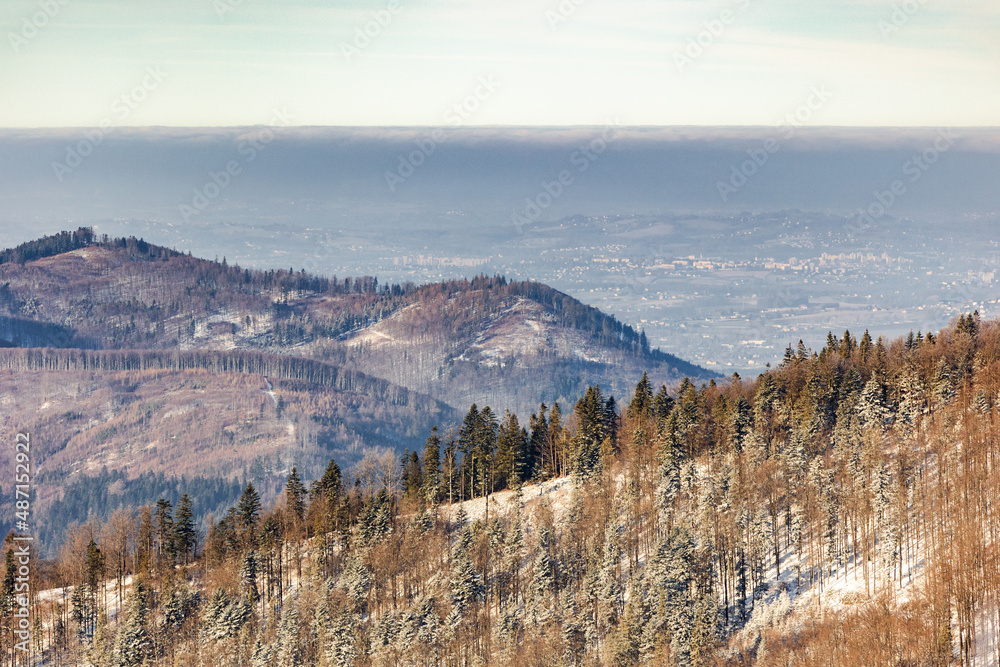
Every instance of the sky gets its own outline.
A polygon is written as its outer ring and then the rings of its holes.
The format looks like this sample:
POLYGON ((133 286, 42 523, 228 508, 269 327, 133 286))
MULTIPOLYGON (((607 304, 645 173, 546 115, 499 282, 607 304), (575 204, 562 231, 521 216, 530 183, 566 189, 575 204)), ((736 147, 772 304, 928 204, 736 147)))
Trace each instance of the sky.
POLYGON ((1000 117, 1000 6, 995 0, 485 0, 381 0, 344 2, 239 0, 3 0, 0 17, 0 127, 233 126, 272 124, 335 126, 668 125, 775 125, 784 121, 827 126, 996 126, 1000 117))

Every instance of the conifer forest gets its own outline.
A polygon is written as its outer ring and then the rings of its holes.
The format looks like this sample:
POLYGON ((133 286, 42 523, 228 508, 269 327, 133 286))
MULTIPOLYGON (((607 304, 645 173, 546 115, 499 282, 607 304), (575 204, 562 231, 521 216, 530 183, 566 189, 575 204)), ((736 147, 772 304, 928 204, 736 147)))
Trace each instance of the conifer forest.
MULTIPOLYGON (((800 341, 754 380, 731 378, 656 387, 644 373, 627 395, 615 397, 593 384, 574 404, 541 404, 530 414, 515 414, 503 406, 471 405, 455 427, 431 427, 423 446, 400 453, 371 451, 348 469, 331 460, 314 480, 288 470, 280 493, 266 502, 250 480, 225 512, 197 521, 195 494, 117 509, 105 520, 74 523, 54 557, 35 561, 30 603, 32 652, 46 665, 359 665, 928 665, 983 665, 1000 663, 999 493, 1000 325, 971 312, 942 330, 892 340, 846 331, 815 350, 800 341)), ((16 546, 8 536, 0 599, 4 664, 13 664, 17 573, 16 546)), ((265 372, 318 374, 324 383, 346 381, 313 362, 265 372)), ((90 351, 71 363, 119 364, 126 360, 90 351)), ((190 356, 150 357, 150 363, 196 363, 190 356)), ((243 355, 232 362, 255 367, 271 363, 267 359, 243 355)), ((7 368, 45 360, 22 355, 7 368)))

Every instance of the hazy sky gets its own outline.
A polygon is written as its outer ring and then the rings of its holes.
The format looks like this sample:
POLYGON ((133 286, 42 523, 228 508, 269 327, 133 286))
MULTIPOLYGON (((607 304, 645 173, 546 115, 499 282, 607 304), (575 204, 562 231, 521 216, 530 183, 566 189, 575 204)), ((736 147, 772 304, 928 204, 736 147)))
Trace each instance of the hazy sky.
POLYGON ((602 125, 612 118, 626 125, 773 125, 796 110, 807 125, 1000 125, 1000 4, 995 0, 530 0, 387 0, 328 2, 300 0, 4 0, 0 9, 0 127, 156 125, 208 126, 270 123, 278 109, 295 125, 602 125))

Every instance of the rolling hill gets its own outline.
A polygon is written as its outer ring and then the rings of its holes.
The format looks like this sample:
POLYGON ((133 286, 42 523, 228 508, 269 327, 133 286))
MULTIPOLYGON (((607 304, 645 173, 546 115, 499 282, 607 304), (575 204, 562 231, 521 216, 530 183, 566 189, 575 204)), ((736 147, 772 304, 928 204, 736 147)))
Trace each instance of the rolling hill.
POLYGON ((100 239, 85 229, 21 245, 0 255, 0 336, 6 345, 107 349, 250 350, 312 358, 359 370, 465 409, 472 402, 520 412, 530 411, 540 401, 574 401, 595 381, 612 394, 623 395, 646 369, 655 384, 674 384, 685 376, 705 379, 719 376, 663 352, 650 349, 643 333, 546 285, 488 277, 424 285, 380 285, 376 278, 327 278, 289 270, 254 271, 186 255, 136 239, 100 239))

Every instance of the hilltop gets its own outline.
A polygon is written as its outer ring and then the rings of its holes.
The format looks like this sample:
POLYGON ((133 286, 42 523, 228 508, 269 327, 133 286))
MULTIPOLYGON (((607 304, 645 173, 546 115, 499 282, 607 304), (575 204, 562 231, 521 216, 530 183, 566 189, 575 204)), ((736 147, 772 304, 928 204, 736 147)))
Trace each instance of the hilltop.
POLYGON ((655 384, 674 385, 684 377, 708 379, 718 375, 650 347, 643 333, 546 285, 486 276, 426 285, 380 285, 376 277, 344 278, 316 276, 292 269, 252 270, 187 255, 137 239, 101 239, 85 228, 31 242, 0 253, 0 338, 6 346, 108 349, 251 350, 313 358, 357 369, 446 402, 460 410, 475 401, 526 413, 541 400, 570 402, 582 395, 588 384, 599 383, 611 394, 623 395, 646 370, 655 384))

